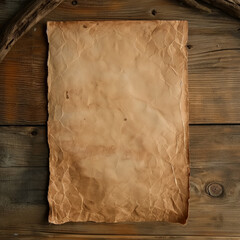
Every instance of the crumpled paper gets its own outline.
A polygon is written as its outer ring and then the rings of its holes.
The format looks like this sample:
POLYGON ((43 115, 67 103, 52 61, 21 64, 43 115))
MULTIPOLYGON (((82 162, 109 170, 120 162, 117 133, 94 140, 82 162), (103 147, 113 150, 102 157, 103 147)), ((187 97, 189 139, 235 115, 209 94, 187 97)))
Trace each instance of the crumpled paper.
POLYGON ((189 181, 188 144, 188 105, 187 60, 187 22, 183 21, 83 21, 79 22, 48 22, 47 29, 49 44, 48 73, 48 108, 49 112, 48 131, 50 175, 48 198, 50 208, 49 223, 60 224, 70 221, 75 222, 92 221, 96 222, 163 221, 185 223, 188 215, 189 181))

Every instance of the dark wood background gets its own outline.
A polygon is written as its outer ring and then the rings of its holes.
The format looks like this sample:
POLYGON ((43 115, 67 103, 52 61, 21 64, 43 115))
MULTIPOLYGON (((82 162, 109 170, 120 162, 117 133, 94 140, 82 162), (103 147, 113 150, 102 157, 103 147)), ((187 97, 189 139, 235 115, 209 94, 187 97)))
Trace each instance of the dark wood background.
MULTIPOLYGON (((117 239, 149 240, 160 239, 200 240, 207 239, 240 239, 240 22, 215 9, 212 14, 203 13, 180 4, 177 0, 78 0, 76 5, 67 0, 28 32, 23 38, 19 40, 0 65, 0 239, 7 239, 117 239), (47 196, 48 178, 48 149, 46 132, 47 110, 47 53, 46 20, 93 20, 95 19, 153 19, 174 20, 183 19, 189 21, 189 87, 190 109, 190 163, 191 167, 189 220, 186 225, 162 223, 132 223, 110 224, 82 223, 69 223, 62 225, 49 224, 47 220, 48 210, 47 196), (212 183, 219 183, 223 188, 223 193, 218 197, 211 197, 205 188, 212 183)), ((0 29, 6 24, 28 0, 0 0, 0 29)))

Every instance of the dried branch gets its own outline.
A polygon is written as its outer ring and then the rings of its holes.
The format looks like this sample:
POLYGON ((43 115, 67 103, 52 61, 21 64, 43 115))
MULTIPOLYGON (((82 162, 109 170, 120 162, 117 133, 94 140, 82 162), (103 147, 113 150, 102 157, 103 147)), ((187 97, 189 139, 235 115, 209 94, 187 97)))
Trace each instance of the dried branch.
POLYGON ((0 44, 0 63, 3 59, 7 54, 18 39, 20 38, 32 27, 40 20, 49 13, 60 4, 64 0, 34 0, 36 1, 31 1, 29 5, 12 20, 7 26, 1 35, 0 44))
POLYGON ((220 9, 226 13, 230 15, 239 19, 240 19, 240 1, 238 0, 202 0, 205 2, 215 7, 220 9))
POLYGON ((205 3, 209 5, 220 9, 224 12, 230 15, 239 19, 240 19, 240 0, 198 0, 200 1, 194 0, 181 0, 187 5, 196 8, 209 13, 211 12, 211 9, 206 6, 205 6, 201 3, 205 3))
POLYGON ((211 9, 210 9, 207 7, 201 4, 194 0, 182 0, 182 2, 183 2, 187 5, 194 8, 198 9, 205 12, 211 13, 211 9))

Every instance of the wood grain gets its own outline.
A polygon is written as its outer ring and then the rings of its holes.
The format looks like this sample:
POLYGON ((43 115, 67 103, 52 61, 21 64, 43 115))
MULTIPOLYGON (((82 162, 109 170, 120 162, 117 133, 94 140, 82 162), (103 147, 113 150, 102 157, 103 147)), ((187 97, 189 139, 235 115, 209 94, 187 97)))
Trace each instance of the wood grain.
POLYGON ((226 0, 203 0, 199 2, 200 1, 192 0, 182 0, 185 4, 198 9, 202 11, 207 11, 205 12, 211 13, 211 9, 209 7, 211 6, 216 7, 220 9, 231 16, 240 19, 240 4, 239 0, 230 0, 232 1, 226 0), (206 7, 206 3, 210 5, 208 5, 206 7))
MULTIPOLYGON (((0 125, 36 125, 34 126, 18 126, 0 127, 0 239, 87 239, 114 239, 118 240, 131 239, 135 240, 172 239, 189 240, 218 239, 240 239, 240 225, 239 221, 240 211, 240 166, 239 162, 240 154, 240 125, 210 125, 215 124, 240 123, 240 70, 239 66, 240 58, 240 26, 239 22, 224 15, 213 9, 211 14, 199 12, 179 4, 179 1, 161 0, 144 0, 138 1, 120 0, 78 0, 75 6, 71 0, 67 0, 30 30, 23 38, 19 40, 0 65, 0 125), (47 223, 48 209, 47 198, 48 176, 48 148, 46 136, 47 105, 47 87, 46 83, 47 73, 47 55, 46 20, 93 20, 96 19, 157 19, 168 20, 183 19, 189 21, 189 40, 188 45, 189 59, 190 124, 211 124, 204 126, 190 126, 190 161, 191 167, 190 190, 190 206, 189 219, 186 225, 159 223, 126 223, 116 224, 70 223, 58 226, 47 223), (212 197, 207 194, 206 187, 211 183, 217 183, 223 186, 223 193, 218 197, 212 197)), ((0 1, 0 28, 4 26, 27 0, 0 1)))
MULTIPOLYGON (((98 1, 94 0, 89 1, 79 0, 77 5, 72 5, 72 1, 67 0, 63 3, 49 15, 33 28, 19 41, 15 45, 8 55, 0 65, 0 102, 1 106, 0 111, 0 124, 5 125, 24 125, 28 124, 35 125, 45 125, 47 118, 47 104, 46 89, 47 65, 46 67, 47 55, 46 20, 55 20, 118 19, 184 19, 189 21, 189 86, 190 108, 190 124, 213 123, 240 123, 240 70, 239 66, 240 58, 240 27, 239 22, 224 15, 220 15, 218 10, 213 10, 213 14, 200 13, 184 6, 180 5, 178 1, 160 0, 142 0, 137 2, 126 0, 121 1, 113 0, 98 1)), ((6 14, 2 7, 0 10, 0 23, 6 20, 6 14)), ((19 3, 23 0, 13 0, 19 3)))
POLYGON ((46 129, 44 126, 40 127, 0 127, 0 160, 0 211, 2 215, 0 219, 0 229, 4 229, 11 233, 16 233, 19 231, 31 231, 53 233, 99 234, 144 235, 203 236, 240 236, 240 225, 239 221, 240 209, 240 202, 239 198, 240 192, 240 166, 239 161, 240 151, 239 147, 240 137, 240 126, 190 126, 190 159, 191 167, 190 190, 190 204, 189 219, 186 225, 162 223, 132 223, 110 224, 80 223, 69 223, 62 225, 56 225, 48 224, 47 219, 48 211, 47 198, 48 176, 48 151, 46 141, 46 129), (219 197, 210 197, 206 192, 206 186, 213 182, 220 183, 223 187, 223 194, 219 197))
POLYGON ((15 43, 19 39, 32 27, 41 19, 58 6, 64 0, 50 0, 52 1, 44 0, 33 0, 27 3, 25 7, 25 8, 20 11, 22 12, 17 13, 12 19, 6 26, 4 30, 0 36, 0 62, 1 62, 10 50, 15 43))
POLYGON ((86 235, 74 234, 56 233, 36 232, 18 231, 14 233, 10 234, 9 233, 8 231, 2 231, 4 232, 0 233, 0 238, 3 237, 1 238, 11 239, 11 237, 17 240, 28 240, 36 238, 36 239, 41 240, 63 239, 74 240, 93 240, 91 239, 98 240, 161 240, 165 239, 170 240, 193 240, 191 239, 198 240, 239 240, 239 237, 232 237, 210 236, 135 236, 127 235, 123 236, 115 235, 86 235))

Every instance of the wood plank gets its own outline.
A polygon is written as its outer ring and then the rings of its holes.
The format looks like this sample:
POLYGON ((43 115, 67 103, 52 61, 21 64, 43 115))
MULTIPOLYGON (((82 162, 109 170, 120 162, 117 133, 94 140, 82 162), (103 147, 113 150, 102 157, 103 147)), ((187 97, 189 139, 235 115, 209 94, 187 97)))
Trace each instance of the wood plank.
POLYGON ((6 25, 1 35, 0 46, 0 62, 2 61, 15 43, 28 31, 37 23, 44 17, 47 15, 58 6, 58 5, 64 1, 65 0, 50 0, 52 1, 44 0, 40 0, 36 1, 31 1, 25 4, 25 7, 12 18, 6 25))
POLYGON ((12 233, 20 231, 34 231, 52 233, 101 234, 144 235, 164 235, 199 236, 203 235, 208 236, 240 236, 240 224, 239 220, 240 210, 240 202, 239 198, 240 190, 240 166, 239 159, 240 151, 239 147, 240 133, 240 126, 235 125, 231 126, 190 126, 190 159, 191 165, 189 218, 186 225, 163 223, 126 223, 112 224, 80 223, 69 223, 62 225, 58 225, 48 224, 47 219, 48 211, 47 198, 48 176, 48 151, 46 141, 46 127, 0 127, 0 139, 5 139, 0 142, 0 155, 2 160, 0 163, 0 210, 1 214, 0 223, 0 229, 4 229, 12 233), (213 182, 217 182, 223 186, 223 194, 219 197, 210 197, 206 191, 206 186, 213 182))
POLYGON ((48 167, 48 147, 47 142, 46 131, 47 131, 45 127, 0 127, 0 168, 15 167, 24 167, 22 166, 31 167, 48 167))
POLYGON ((91 235, 69 234, 64 234, 40 232, 33 232, 19 231, 11 233, 10 232, 5 230, 0 233, 0 237, 8 239, 12 237, 17 240, 17 239, 26 240, 37 238, 38 240, 59 239, 78 240, 76 239, 83 240, 93 240, 91 239, 100 240, 111 240, 109 239, 116 240, 160 240, 164 239, 173 240, 193 240, 191 239, 198 240, 239 240, 239 237, 233 237, 211 236, 137 236, 127 235, 123 236, 115 235, 91 235))
POLYGON ((1 11, 0 18, 0 29, 2 29, 7 22, 12 18, 21 7, 29 1, 30 0, 13 0, 9 1, 0 1, 0 13, 1 11))
MULTIPOLYGON (((190 126, 190 163, 192 168, 200 168, 206 164, 210 167, 215 167, 218 163, 227 164, 229 163, 238 165, 240 156, 239 141, 240 143, 240 126, 236 125, 227 125, 221 126, 217 125, 209 126, 194 126, 190 126)), ((47 130, 45 126, 38 127, 36 126, 30 127, 18 126, 4 127, 0 126, 0 168, 15 167, 48 167, 48 153, 47 134, 47 130)))
MULTIPOLYGON (((73 5, 69 0, 63 3, 48 16, 38 24, 14 46, 4 61, 0 64, 0 102, 1 106, 0 111, 0 124, 6 125, 17 124, 46 124, 47 116, 47 106, 46 85, 47 69, 46 65, 47 57, 46 20, 62 20, 127 19, 184 19, 189 21, 189 87, 190 109, 190 123, 194 124, 205 123, 240 123, 240 70, 239 66, 240 58, 240 39, 239 22, 223 14, 220 14, 218 10, 214 10, 212 15, 202 13, 179 4, 177 1, 161 0, 156 0, 128 1, 130 0, 116 1, 109 0, 101 1, 94 0, 88 1, 80 0, 77 5, 73 5), (157 12, 154 16, 152 13, 153 9, 157 12)), ((8 11, 4 12, 4 7, 0 9, 0 24, 6 20, 8 15, 13 14, 8 11)), ((25 0, 13 0, 19 3, 25 0)))

